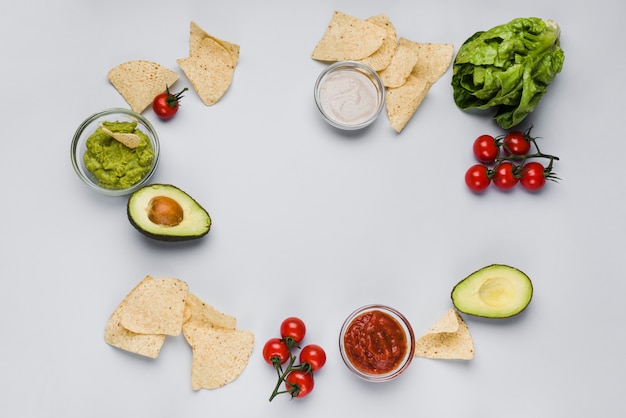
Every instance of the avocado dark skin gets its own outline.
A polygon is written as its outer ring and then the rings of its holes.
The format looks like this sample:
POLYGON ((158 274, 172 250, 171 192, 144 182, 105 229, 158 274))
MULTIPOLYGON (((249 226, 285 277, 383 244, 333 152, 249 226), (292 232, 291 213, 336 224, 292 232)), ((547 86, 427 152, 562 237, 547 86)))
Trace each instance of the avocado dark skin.
POLYGON ((209 213, 191 196, 179 188, 170 184, 152 184, 143 187, 130 195, 127 205, 127 216, 132 226, 147 237, 161 241, 172 242, 187 241, 202 238, 209 232, 211 225, 211 219, 209 213))

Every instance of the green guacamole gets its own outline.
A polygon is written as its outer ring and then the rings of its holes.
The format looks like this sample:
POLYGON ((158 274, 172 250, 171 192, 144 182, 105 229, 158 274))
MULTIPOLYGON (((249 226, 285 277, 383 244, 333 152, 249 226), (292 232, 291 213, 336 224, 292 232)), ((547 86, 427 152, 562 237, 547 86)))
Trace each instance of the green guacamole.
POLYGON ((94 176, 102 187, 110 189, 122 189, 130 187, 140 181, 149 171, 155 156, 149 137, 137 127, 137 122, 103 122, 102 125, 112 132, 133 133, 140 137, 140 143, 136 148, 132 149, 112 138, 99 127, 86 141, 86 151, 84 155, 84 162, 86 167, 94 176))

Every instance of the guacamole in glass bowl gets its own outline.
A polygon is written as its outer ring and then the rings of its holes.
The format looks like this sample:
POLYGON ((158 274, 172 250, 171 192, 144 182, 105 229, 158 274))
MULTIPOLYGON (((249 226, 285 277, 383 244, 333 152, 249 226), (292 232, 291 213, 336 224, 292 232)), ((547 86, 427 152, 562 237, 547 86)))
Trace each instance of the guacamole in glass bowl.
POLYGON ((126 109, 115 108, 105 110, 94 114, 87 118, 78 128, 72 141, 71 156, 73 167, 80 178, 93 189, 101 193, 112 196, 127 195, 145 185, 155 171, 158 163, 160 150, 158 137, 153 127, 147 119, 136 113, 126 109))

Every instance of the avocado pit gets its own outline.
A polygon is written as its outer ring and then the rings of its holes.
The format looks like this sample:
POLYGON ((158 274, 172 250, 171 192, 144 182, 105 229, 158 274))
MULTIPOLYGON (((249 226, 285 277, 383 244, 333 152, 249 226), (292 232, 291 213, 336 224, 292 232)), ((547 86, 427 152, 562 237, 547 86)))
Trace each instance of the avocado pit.
POLYGON ((149 202, 147 210, 147 213, 149 220, 158 225, 169 227, 179 225, 183 220, 184 216, 183 207, 175 200, 166 196, 154 196, 149 202))

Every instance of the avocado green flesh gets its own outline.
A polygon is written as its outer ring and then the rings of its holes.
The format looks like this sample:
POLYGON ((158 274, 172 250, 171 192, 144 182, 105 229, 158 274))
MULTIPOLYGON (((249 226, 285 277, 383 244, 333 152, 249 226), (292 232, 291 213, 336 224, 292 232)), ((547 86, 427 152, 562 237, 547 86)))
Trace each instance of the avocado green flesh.
POLYGON ((127 213, 130 223, 141 233, 153 239, 164 241, 186 241, 201 238, 209 232, 211 225, 211 218, 206 210, 184 191, 172 185, 162 184, 152 184, 135 191, 129 198, 127 206, 127 213), (178 225, 172 226, 159 225, 150 220, 147 209, 150 205, 150 201, 156 196, 165 196, 174 200, 183 208, 183 219, 178 225))
POLYGON ((453 290, 451 296, 455 308, 461 312, 471 315, 492 318, 507 318, 518 314, 526 308, 532 299, 533 289, 532 282, 526 274, 515 268, 505 265, 498 265, 494 264, 483 268, 471 274, 456 285, 453 290))

